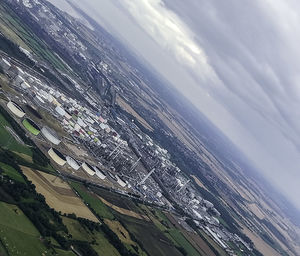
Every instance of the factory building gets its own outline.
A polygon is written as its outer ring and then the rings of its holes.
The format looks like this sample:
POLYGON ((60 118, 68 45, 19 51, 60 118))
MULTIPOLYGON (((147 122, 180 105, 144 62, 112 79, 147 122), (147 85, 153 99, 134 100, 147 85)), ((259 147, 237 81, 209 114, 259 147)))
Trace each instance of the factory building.
POLYGON ((65 165, 66 161, 66 159, 64 155, 57 150, 53 148, 51 148, 48 152, 48 154, 54 162, 61 166, 65 165))
POLYGON ((20 87, 22 83, 26 82, 25 81, 25 80, 22 76, 18 75, 17 75, 14 80, 13 83, 16 87, 20 87))
POLYGON ((23 125, 26 129, 28 131, 32 134, 36 136, 40 133, 40 128, 31 120, 26 118, 26 120, 25 118, 22 122, 23 125))
POLYGON ((49 141, 55 145, 59 145, 61 141, 55 131, 54 131, 48 127, 47 128, 46 126, 42 128, 41 131, 44 137, 49 141))
POLYGON ((9 101, 7 104, 8 109, 16 116, 20 118, 23 118, 25 114, 25 112, 19 105, 12 101, 9 101))
POLYGON ((61 116, 65 116, 65 112, 66 113, 64 109, 62 107, 58 106, 55 108, 55 111, 61 116))

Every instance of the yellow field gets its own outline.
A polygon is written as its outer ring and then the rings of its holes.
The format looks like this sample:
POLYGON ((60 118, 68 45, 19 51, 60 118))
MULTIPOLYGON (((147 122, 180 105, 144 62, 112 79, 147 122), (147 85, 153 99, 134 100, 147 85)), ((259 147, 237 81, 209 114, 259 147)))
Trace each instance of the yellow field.
POLYGON ((30 163, 33 163, 32 157, 23 153, 18 152, 14 151, 12 152, 16 154, 25 160, 30 163))
POLYGON ((140 214, 137 213, 133 211, 116 206, 111 203, 107 201, 103 198, 98 195, 98 198, 105 204, 116 211, 124 215, 130 216, 138 219, 147 220, 149 221, 149 218, 147 216, 140 214))
POLYGON ((119 106, 127 112, 131 114, 133 116, 147 129, 151 131, 153 131, 153 129, 146 120, 137 113, 130 105, 119 96, 118 95, 116 101, 119 106))
POLYGON ((44 196, 48 205, 56 210, 56 211, 68 214, 74 213, 76 216, 88 219, 95 222, 99 222, 95 216, 82 201, 72 190, 68 184, 63 182, 63 180, 56 176, 44 173, 38 171, 34 171, 27 167, 21 166, 22 171, 26 176, 36 187, 36 191, 44 196))
POLYGON ((135 245, 135 242, 132 241, 128 232, 122 225, 120 222, 112 220, 105 219, 104 221, 109 227, 119 238, 123 243, 131 245, 135 245))
POLYGON ((243 233, 247 235, 253 242, 256 248, 264 255, 280 256, 280 254, 276 251, 264 241, 263 240, 263 239, 258 236, 245 227, 243 225, 243 233))

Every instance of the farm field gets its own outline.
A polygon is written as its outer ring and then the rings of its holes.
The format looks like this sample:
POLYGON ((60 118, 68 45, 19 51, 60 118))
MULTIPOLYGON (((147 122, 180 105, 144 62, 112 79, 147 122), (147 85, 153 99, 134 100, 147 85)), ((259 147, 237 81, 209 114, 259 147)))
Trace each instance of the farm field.
POLYGON ((25 181, 20 173, 12 167, 4 163, 0 162, 0 169, 4 170, 3 171, 3 174, 9 177, 14 180, 18 181, 19 182, 25 183, 25 181))
POLYGON ((86 228, 82 227, 82 225, 76 220, 65 217, 63 217, 63 222, 67 227, 73 239, 82 241, 86 241, 91 242, 96 241, 96 243, 92 243, 92 247, 100 254, 98 255, 113 256, 120 256, 119 252, 113 247, 105 237, 105 235, 100 231, 95 231, 91 232, 86 228))
POLYGON ((44 41, 36 36, 29 27, 24 25, 20 18, 15 14, 13 10, 3 3, 1 3, 0 8, 0 28, 2 33, 12 40, 18 43, 27 49, 31 50, 38 56, 48 61, 55 67, 62 70, 66 70, 66 66, 61 59, 57 57, 44 41))
POLYGON ((227 254, 219 245, 214 242, 215 241, 211 239, 204 231, 200 230, 200 232, 203 238, 218 252, 220 256, 227 256, 227 254))
POLYGON ((36 187, 36 191, 44 196, 48 205, 56 210, 56 211, 68 214, 74 213, 76 216, 88 219, 95 222, 99 222, 95 215, 94 215, 82 201, 80 198, 78 198, 69 185, 63 182, 60 178, 53 175, 48 174, 37 171, 33 171, 32 169, 22 166, 21 168, 23 172, 29 180, 33 182, 36 187))
MULTIPOLYGON (((174 225, 170 222, 162 211, 143 205, 140 205, 140 208, 144 210, 144 211, 151 220, 169 239, 169 240, 173 242, 174 246, 181 247, 186 251, 187 255, 200 255, 204 252, 198 248, 196 243, 191 242, 189 238, 184 235, 183 230, 181 230, 174 228, 174 225)), ((203 254, 204 255, 212 255, 210 254, 203 254)))
POLYGON ((191 232, 186 231, 182 231, 183 236, 188 240, 191 244, 201 255, 214 256, 215 256, 215 254, 209 247, 203 239, 197 234, 195 234, 191 232))
POLYGON ((0 142, 0 146, 10 150, 30 156, 32 156, 32 153, 30 149, 26 146, 19 143, 18 142, 8 130, 7 128, 8 126, 11 130, 12 129, 11 127, 5 118, 0 113, 0 138, 1 138, 0 142))
POLYGON ((86 203, 94 210, 96 214, 100 216, 102 218, 111 219, 111 220, 115 218, 109 209, 97 196, 97 195, 88 191, 80 184, 75 182, 71 182, 71 185, 77 192, 84 201, 86 203))
POLYGON ((190 243, 183 235, 180 230, 174 229, 169 229, 166 234, 170 239, 172 241, 173 241, 176 246, 184 248, 187 253, 188 256, 197 256, 201 255, 190 243))
POLYGON ((138 239, 148 254, 149 255, 174 256, 181 256, 182 254, 175 248, 173 244, 153 223, 146 221, 123 215, 117 214, 118 219, 124 224, 126 229, 138 239))
POLYGON ((133 240, 129 233, 126 229, 119 221, 115 220, 111 220, 105 219, 104 221, 108 226, 118 237, 127 248, 133 252, 135 252, 135 249, 133 248, 137 248, 140 256, 147 256, 136 242, 134 241, 133 240))
POLYGON ((145 215, 138 213, 135 212, 131 210, 119 207, 107 201, 103 198, 101 196, 97 195, 97 196, 102 202, 103 203, 114 210, 124 215, 125 215, 140 219, 149 220, 145 215))
MULTIPOLYGON (((88 191, 79 183, 72 182, 72 186, 80 195, 85 202, 88 203, 95 213, 101 217, 105 223, 118 237, 126 247, 129 251, 136 252, 135 248, 137 249, 140 256, 146 256, 146 255, 137 243, 133 240, 128 232, 124 226, 117 220, 116 221, 113 213, 106 204, 102 202, 98 195, 88 191)), ((130 210, 122 209, 128 211, 130 210)))
POLYGON ((137 213, 142 213, 138 205, 129 198, 125 196, 114 193, 111 192, 104 189, 98 188, 96 188, 92 190, 100 196, 110 203, 118 207, 132 211, 136 212, 137 213))
POLYGON ((10 256, 11 255, 52 255, 46 248, 40 239, 40 235, 38 231, 34 226, 17 206, 1 202, 0 201, 0 238, 2 242, 3 246, 5 246, 10 256))

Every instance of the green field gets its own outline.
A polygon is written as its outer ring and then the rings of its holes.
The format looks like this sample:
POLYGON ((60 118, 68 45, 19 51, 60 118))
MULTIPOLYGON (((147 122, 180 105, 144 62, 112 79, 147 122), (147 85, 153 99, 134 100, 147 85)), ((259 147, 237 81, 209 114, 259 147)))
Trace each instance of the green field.
POLYGON ((99 199, 95 196, 97 195, 92 194, 85 189, 81 184, 75 182, 71 182, 71 184, 72 188, 76 190, 80 196, 84 201, 86 203, 94 210, 96 214, 100 216, 101 218, 112 219, 110 220, 114 219, 114 216, 107 206, 99 199))
POLYGON ((55 250, 58 255, 59 256, 76 256, 76 254, 71 251, 66 251, 59 249, 55 249, 55 250))
POLYGON ((3 3, 1 3, 0 8, 0 21, 6 29, 2 31, 3 33, 11 39, 16 41, 18 44, 20 41, 32 50, 35 54, 43 59, 48 61, 55 67, 63 71, 67 69, 66 65, 63 63, 61 59, 54 54, 45 42, 35 35, 29 27, 25 25, 12 9, 7 6, 3 3))
POLYGON ((218 252, 220 256, 225 256, 228 254, 217 244, 215 244, 217 243, 204 232, 205 231, 200 230, 200 233, 205 240, 218 252))
POLYGON ((142 244, 146 252, 150 255, 173 256, 182 256, 182 254, 176 249, 171 241, 151 222, 146 221, 127 216, 122 215, 118 214, 118 218, 124 224, 126 229, 142 244))
POLYGON ((3 244, 6 248, 10 255, 42 255, 44 252, 44 255, 51 255, 51 254, 40 240, 40 235, 38 231, 34 226, 17 206, 8 204, 0 201, 0 238, 3 244))
POLYGON ((132 211, 140 214, 142 212, 139 206, 132 201, 132 199, 125 196, 110 192, 110 191, 101 188, 97 188, 92 190, 107 201, 114 205, 118 207, 132 211))
POLYGON ((188 256, 197 256, 201 255, 198 252, 183 235, 180 231, 174 228, 172 228, 173 226, 161 210, 156 209, 148 207, 144 205, 140 205, 140 208, 144 210, 144 211, 156 226, 159 229, 164 233, 175 246, 184 248, 184 249, 187 253, 188 256))
POLYGON ((92 244, 92 247, 96 250, 99 255, 112 256, 120 256, 119 252, 113 247, 105 237, 105 235, 100 231, 93 231, 93 233, 92 233, 86 228, 82 227, 80 223, 76 220, 65 217, 63 217, 63 222, 67 227, 69 231, 69 232, 72 236, 72 239, 91 242, 95 241, 96 242, 92 244))
POLYGON ((177 246, 184 248, 187 253, 188 256, 201 256, 199 253, 190 243, 183 235, 179 230, 174 229, 170 229, 166 234, 175 244, 177 246))
POLYGON ((4 170, 3 171, 3 174, 9 177, 14 180, 24 183, 25 183, 25 181, 21 174, 16 170, 12 167, 8 165, 1 162, 0 163, 0 169, 4 170))
POLYGON ((7 127, 11 127, 5 118, 0 114, 0 138, 1 138, 0 142, 0 146, 9 150, 25 154, 31 156, 32 156, 32 152, 31 151, 28 147, 17 142, 17 141, 6 128, 7 127))

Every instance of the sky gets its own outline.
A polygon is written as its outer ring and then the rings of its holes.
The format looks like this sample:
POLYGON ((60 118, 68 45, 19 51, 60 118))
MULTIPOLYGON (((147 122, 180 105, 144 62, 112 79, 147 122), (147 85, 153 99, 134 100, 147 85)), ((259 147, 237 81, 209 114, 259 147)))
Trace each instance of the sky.
MULTIPOLYGON (((296 0, 228 0, 224 1, 214 0, 72 0, 111 33, 145 59, 236 144, 260 170, 262 174, 300 209, 300 89, 300 35, 298 28, 300 21, 300 2, 296 0)), ((70 10, 62 0, 49 0, 63 9, 70 10)))

